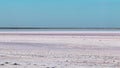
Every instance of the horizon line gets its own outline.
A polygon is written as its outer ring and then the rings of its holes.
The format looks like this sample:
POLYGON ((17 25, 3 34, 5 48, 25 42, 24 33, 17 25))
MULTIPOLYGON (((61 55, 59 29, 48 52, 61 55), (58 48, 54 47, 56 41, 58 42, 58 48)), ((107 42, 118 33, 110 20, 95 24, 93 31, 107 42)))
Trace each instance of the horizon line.
POLYGON ((111 27, 85 27, 87 28, 83 27, 0 27, 0 29, 120 29, 120 27, 115 27, 117 28, 111 27))
POLYGON ((77 29, 86 30, 120 30, 120 28, 106 28, 94 27, 80 28, 72 28, 68 27, 70 28, 65 27, 59 28, 61 27, 57 28, 59 27, 48 27, 50 28, 46 27, 42 28, 44 27, 0 27, 0 30, 3 30, 1 29, 6 30, 8 29, 13 30, 18 29, 18 30, 22 29, 20 30, 24 29, 29 30, 29 29, 33 29, 36 30, 34 29, 45 30, 72 30, 70 29, 75 30, 79 30, 77 29))

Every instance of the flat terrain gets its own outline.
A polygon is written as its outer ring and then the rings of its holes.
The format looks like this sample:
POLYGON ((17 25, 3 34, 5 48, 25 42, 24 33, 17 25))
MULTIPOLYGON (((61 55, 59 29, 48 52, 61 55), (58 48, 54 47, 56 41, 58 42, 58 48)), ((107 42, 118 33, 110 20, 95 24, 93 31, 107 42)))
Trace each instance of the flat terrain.
POLYGON ((54 32, 0 32, 0 68, 120 68, 120 33, 118 32, 100 32, 102 33, 96 32, 54 32))

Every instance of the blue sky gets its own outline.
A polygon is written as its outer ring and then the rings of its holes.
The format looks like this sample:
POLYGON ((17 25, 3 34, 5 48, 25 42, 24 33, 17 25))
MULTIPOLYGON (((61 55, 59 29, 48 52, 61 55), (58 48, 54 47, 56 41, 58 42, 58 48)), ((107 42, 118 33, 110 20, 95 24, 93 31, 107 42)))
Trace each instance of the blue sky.
POLYGON ((120 27, 120 0, 0 0, 0 27, 36 27, 120 27))

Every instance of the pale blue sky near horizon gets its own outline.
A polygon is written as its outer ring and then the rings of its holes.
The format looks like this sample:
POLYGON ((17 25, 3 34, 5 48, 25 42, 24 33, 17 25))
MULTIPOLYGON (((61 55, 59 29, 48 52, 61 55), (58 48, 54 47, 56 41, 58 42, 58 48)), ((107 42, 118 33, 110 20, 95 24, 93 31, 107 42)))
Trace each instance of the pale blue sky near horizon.
POLYGON ((120 27, 120 0, 0 0, 0 27, 120 27))

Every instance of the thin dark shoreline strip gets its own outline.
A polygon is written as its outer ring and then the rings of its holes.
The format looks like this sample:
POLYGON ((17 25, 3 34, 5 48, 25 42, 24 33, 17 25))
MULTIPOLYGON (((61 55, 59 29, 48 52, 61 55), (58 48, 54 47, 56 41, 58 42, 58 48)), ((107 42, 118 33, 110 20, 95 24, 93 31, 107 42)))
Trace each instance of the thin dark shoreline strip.
POLYGON ((88 29, 89 30, 96 29, 94 30, 98 29, 103 30, 101 29, 106 30, 120 30, 120 28, 106 28, 102 27, 104 28, 100 27, 102 28, 97 27, 93 27, 83 28, 77 28, 67 27, 69 28, 64 27, 58 28, 60 27, 0 27, 0 29, 84 29, 82 30, 86 29, 84 30, 88 29))
POLYGON ((64 34, 65 33, 59 34, 57 34, 53 33, 55 34, 51 33, 48 34, 44 33, 36 33, 32 34, 28 33, 0 33, 0 35, 37 35, 35 36, 40 35, 41 35, 45 36, 43 35, 48 36, 120 36, 120 33, 78 33, 76 34, 77 33, 64 34))

